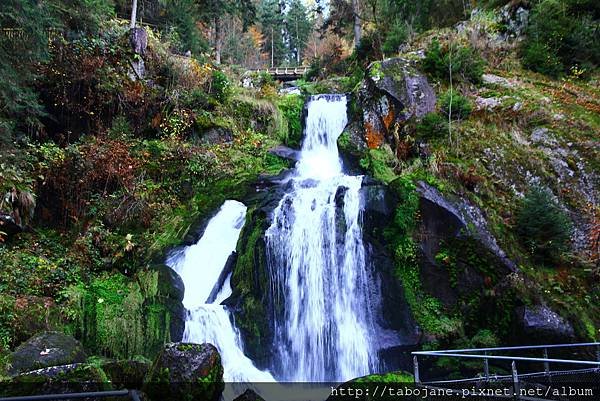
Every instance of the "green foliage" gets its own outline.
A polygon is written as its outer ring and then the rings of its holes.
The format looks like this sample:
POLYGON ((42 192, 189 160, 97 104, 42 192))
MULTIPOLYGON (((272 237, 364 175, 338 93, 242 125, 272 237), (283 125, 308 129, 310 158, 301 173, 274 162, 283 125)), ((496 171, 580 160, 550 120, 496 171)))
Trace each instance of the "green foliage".
POLYGON ((296 65, 301 65, 304 51, 307 45, 309 37, 312 31, 312 22, 309 18, 308 11, 302 0, 289 0, 287 7, 288 9, 285 17, 286 23, 284 26, 288 29, 288 43, 291 58, 296 65))
POLYGON ((217 100, 222 103, 226 102, 230 97, 233 93, 232 85, 228 77, 222 71, 218 70, 214 70, 212 76, 212 92, 217 100))
POLYGON ((408 384, 414 383, 414 376, 410 373, 402 371, 398 371, 396 372, 390 372, 383 374, 375 374, 366 376, 353 380, 352 383, 410 383, 408 384))
POLYGON ((527 33, 527 37, 524 43, 522 54, 524 66, 534 71, 556 77, 575 67, 588 71, 597 67, 600 63, 600 24, 598 20, 598 9, 592 0, 541 0, 533 7, 527 33))
POLYGON ((425 115, 421 121, 417 124, 416 129, 416 133, 418 138, 426 140, 432 140, 444 137, 448 132, 448 122, 446 118, 438 113, 432 112, 425 115))
POLYGON ((257 17, 261 31, 264 36, 263 47, 262 51, 272 56, 275 67, 281 65, 285 62, 287 53, 286 44, 282 27, 284 26, 285 16, 282 14, 279 0, 264 0, 259 3, 257 13, 257 17))
POLYGON ((88 286, 78 285, 69 288, 63 293, 75 324, 75 334, 82 339, 85 346, 96 353, 121 358, 130 358, 137 354, 152 357, 169 338, 170 330, 169 326, 170 316, 164 305, 157 303, 155 298, 158 293, 158 271, 141 271, 134 282, 120 274, 105 274, 95 279, 88 286))
POLYGON ((385 147, 381 149, 369 149, 363 158, 360 159, 360 166, 369 172, 373 177, 386 183, 393 181, 397 177, 394 171, 394 167, 396 162, 395 156, 389 147, 385 147))
POLYGON ((393 54, 397 53, 401 45, 405 43, 408 37, 407 32, 407 28, 403 20, 395 20, 391 28, 387 33, 383 42, 382 47, 382 51, 386 54, 393 54))
POLYGON ((278 103, 278 107, 283 116, 287 126, 282 128, 284 131, 280 137, 287 146, 299 148, 302 140, 302 112, 304 105, 304 99, 299 95, 287 95, 282 97, 278 103))
POLYGON ((453 41, 442 46, 438 39, 433 39, 425 53, 425 57, 422 61, 423 69, 433 77, 447 81, 450 81, 450 74, 452 74, 452 79, 456 81, 463 81, 477 84, 481 83, 485 64, 483 59, 476 50, 468 45, 461 45, 459 42, 453 41))
POLYGON ((197 55, 206 50, 208 46, 205 40, 200 32, 196 23, 199 18, 200 11, 197 4, 192 0, 167 0, 165 9, 167 13, 166 17, 169 24, 172 28, 171 40, 175 50, 181 53, 189 51, 197 55))
POLYGON ((527 192, 518 209, 515 218, 517 232, 522 242, 533 256, 542 262, 551 262, 555 260, 569 248, 572 223, 569 218, 554 199, 549 191, 538 186, 534 186, 527 192))
POLYGON ((564 71, 564 65, 558 57, 555 50, 554 50, 546 43, 534 42, 524 46, 522 57, 524 66, 534 71, 542 73, 550 76, 557 77, 564 71))
POLYGON ((462 120, 468 118, 472 111, 472 106, 470 102, 466 97, 461 95, 453 90, 449 90, 441 96, 439 100, 442 113, 448 118, 449 117, 453 120, 462 120))

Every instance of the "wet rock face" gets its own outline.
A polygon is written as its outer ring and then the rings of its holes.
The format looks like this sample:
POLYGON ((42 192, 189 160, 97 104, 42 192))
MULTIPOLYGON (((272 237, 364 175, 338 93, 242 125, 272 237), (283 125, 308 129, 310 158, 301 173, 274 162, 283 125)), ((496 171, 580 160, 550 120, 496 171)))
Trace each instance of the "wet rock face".
POLYGON ((525 338, 529 339, 530 343, 536 343, 543 344, 560 342, 565 343, 572 342, 575 337, 573 327, 569 322, 547 307, 545 306, 524 306, 516 310, 517 331, 525 338))
POLYGON ((462 199, 452 201, 443 196, 438 190, 423 182, 419 182, 417 186, 417 191, 421 197, 421 214, 431 222, 431 226, 428 231, 435 232, 441 229, 444 231, 455 231, 451 236, 456 236, 460 235, 461 230, 468 234, 496 257, 500 263, 506 268, 507 272, 513 272, 517 271, 515 263, 508 258, 505 253, 498 245, 495 239, 488 229, 486 220, 481 210, 462 199))
POLYGON ((85 352, 81 343, 72 337, 58 332, 43 332, 38 334, 19 346, 9 357, 10 363, 10 367, 8 373, 13 376, 22 373, 53 366, 63 365, 84 362, 87 357, 85 352))
POLYGON ((373 268, 372 287, 373 298, 381 301, 370 306, 376 315, 376 340, 379 346, 379 358, 385 365, 387 369, 411 366, 404 360, 405 350, 416 345, 420 338, 420 333, 406 300, 402 283, 394 274, 395 263, 386 245, 387 241, 384 236, 385 227, 394 217, 398 200, 386 186, 368 177, 364 177, 361 192, 363 238, 369 261, 373 268))
POLYGON ((425 76, 418 72, 414 66, 407 60, 400 58, 395 58, 372 64, 367 71, 368 78, 364 81, 363 86, 359 92, 359 103, 363 111, 364 137, 369 148, 377 148, 386 141, 394 146, 393 130, 396 125, 412 118, 419 118, 434 110, 436 101, 435 92, 428 82, 425 76))
POLYGON ((184 295, 185 287, 181 278, 174 270, 163 264, 156 264, 149 269, 158 272, 158 300, 160 304, 164 306, 169 315, 169 337, 171 341, 179 341, 183 338, 183 334, 185 329, 185 308, 182 302, 184 295))
POLYGON ((148 376, 144 389, 152 399, 167 401, 194 400, 200 400, 215 401, 219 400, 224 387, 223 380, 223 369, 220 356, 216 348, 210 344, 174 343, 168 343, 157 357, 148 376))

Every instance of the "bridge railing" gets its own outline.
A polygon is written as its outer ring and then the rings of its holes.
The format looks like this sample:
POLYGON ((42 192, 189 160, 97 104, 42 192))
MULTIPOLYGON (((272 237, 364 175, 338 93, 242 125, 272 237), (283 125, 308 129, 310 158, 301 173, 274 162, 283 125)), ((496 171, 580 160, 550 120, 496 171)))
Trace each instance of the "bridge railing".
POLYGON ((278 75, 302 75, 306 73, 310 67, 308 66, 299 66, 295 67, 280 67, 266 68, 248 69, 245 74, 247 75, 253 73, 266 73, 277 76, 278 75))

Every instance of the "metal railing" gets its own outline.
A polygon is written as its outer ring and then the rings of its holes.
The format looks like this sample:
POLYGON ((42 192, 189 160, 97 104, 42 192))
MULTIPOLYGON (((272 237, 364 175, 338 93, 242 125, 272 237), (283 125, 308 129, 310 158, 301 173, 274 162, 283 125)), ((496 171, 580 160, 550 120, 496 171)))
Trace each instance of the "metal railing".
POLYGON ((110 391, 88 392, 75 393, 53 394, 42 395, 22 396, 0 398, 0 401, 49 401, 60 400, 83 399, 97 398, 120 397, 126 397, 134 401, 141 401, 141 398, 136 390, 118 390, 116 391, 110 391))
POLYGON ((447 386, 478 382, 509 382, 512 388, 511 395, 496 394, 490 398, 509 398, 517 400, 538 401, 550 399, 522 396, 521 384, 525 379, 546 378, 550 381, 552 377, 558 376, 591 374, 600 375, 600 342, 590 342, 586 343, 562 344, 504 347, 423 351, 412 352, 413 358, 414 379, 417 386, 435 389, 443 389, 460 394, 462 390, 455 390, 447 386), (439 358, 443 357, 454 358, 476 359, 482 361, 483 374, 477 376, 451 380, 421 380, 419 357, 428 357, 439 358), (577 348, 594 348, 596 360, 549 358, 549 350, 577 348), (490 361, 495 362, 510 362, 510 374, 490 374, 490 361), (537 371, 521 373, 517 370, 517 362, 523 362, 543 365, 543 371, 537 371), (538 351, 542 351, 542 357, 514 356, 505 354, 516 351, 538 351), (551 364, 571 365, 572 369, 551 370, 551 364), (504 355, 494 355, 500 352, 504 355))

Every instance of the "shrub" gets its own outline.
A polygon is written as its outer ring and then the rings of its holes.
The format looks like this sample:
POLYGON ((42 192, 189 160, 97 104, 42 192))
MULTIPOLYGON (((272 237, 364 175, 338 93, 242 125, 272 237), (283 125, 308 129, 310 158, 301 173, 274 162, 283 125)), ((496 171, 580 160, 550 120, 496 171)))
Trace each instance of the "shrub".
POLYGON ((516 214, 516 230, 527 249, 535 258, 543 262, 555 260, 561 254, 568 249, 571 231, 571 220, 554 200, 548 190, 535 186, 528 191, 521 204, 516 214))
POLYGON ((218 70, 214 70, 212 76, 212 92, 214 96, 218 101, 222 103, 228 100, 232 93, 232 86, 227 76, 223 72, 218 70))
POLYGON ((420 123, 417 124, 416 128, 417 138, 422 139, 429 140, 441 137, 447 133, 448 129, 448 124, 447 120, 443 116, 438 113, 432 112, 424 116, 420 123))
POLYGON ((523 65, 530 70, 555 77, 559 76, 564 71, 564 66, 554 51, 547 44, 534 42, 525 47, 522 54, 523 65))
POLYGON ((401 45, 406 42, 407 38, 407 31, 405 23, 402 21, 396 21, 392 26, 390 30, 387 34, 383 43, 382 48, 383 52, 387 54, 393 54, 398 52, 401 45))
POLYGON ((466 119, 471 114, 472 110, 472 106, 469 100, 465 97, 459 94, 453 90, 449 90, 440 97, 441 110, 444 115, 454 120, 466 119))
POLYGON ((425 52, 425 57, 422 62, 424 70, 435 78, 449 80, 451 70, 453 75, 452 79, 471 82, 477 84, 481 83, 485 63, 477 51, 469 46, 463 46, 456 42, 452 42, 448 45, 442 46, 438 40, 434 39, 425 52))
POLYGON ((595 6, 593 0, 542 0, 536 4, 532 11, 526 39, 522 51, 522 58, 524 66, 534 71, 556 77, 576 66, 586 69, 595 68, 600 62, 600 31, 597 17, 594 13, 595 6))
POLYGON ((304 104, 304 101, 302 97, 298 95, 288 95, 283 97, 282 97, 278 104, 278 107, 282 114, 287 124, 287 129, 285 133, 283 133, 282 138, 286 145, 295 148, 299 148, 302 140, 302 112, 304 104))

